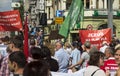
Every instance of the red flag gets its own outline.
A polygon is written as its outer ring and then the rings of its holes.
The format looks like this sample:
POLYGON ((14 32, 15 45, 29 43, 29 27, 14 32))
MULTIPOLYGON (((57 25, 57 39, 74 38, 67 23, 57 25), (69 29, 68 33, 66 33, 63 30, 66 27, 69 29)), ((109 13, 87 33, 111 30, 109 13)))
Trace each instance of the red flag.
POLYGON ((28 27, 27 20, 27 16, 26 16, 24 28, 24 53, 26 57, 27 59, 29 54, 28 49, 28 27))

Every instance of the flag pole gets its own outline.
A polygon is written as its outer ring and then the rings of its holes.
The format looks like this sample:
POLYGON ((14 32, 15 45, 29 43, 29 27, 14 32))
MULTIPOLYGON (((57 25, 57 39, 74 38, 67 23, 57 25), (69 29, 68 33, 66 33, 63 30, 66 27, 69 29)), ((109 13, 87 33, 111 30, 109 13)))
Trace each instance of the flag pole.
POLYGON ((28 49, 28 22, 26 21, 28 21, 27 17, 27 13, 26 11, 26 16, 24 26, 24 53, 27 59, 29 54, 28 49))

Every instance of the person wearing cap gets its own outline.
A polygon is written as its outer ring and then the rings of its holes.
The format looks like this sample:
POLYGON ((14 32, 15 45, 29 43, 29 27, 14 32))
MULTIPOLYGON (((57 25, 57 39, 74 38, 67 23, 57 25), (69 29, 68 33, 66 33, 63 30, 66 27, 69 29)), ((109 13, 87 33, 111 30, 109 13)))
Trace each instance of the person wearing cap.
POLYGON ((104 53, 105 53, 105 49, 109 46, 108 45, 107 41, 103 41, 102 43, 102 47, 100 47, 100 51, 104 53))

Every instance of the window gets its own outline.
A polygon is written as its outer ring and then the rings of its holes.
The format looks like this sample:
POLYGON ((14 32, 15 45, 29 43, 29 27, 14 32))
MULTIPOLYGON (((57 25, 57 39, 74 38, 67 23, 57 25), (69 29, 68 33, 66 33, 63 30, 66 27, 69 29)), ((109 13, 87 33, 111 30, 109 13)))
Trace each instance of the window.
POLYGON ((72 2, 72 0, 67 0, 66 3, 66 10, 68 10, 72 2))
POLYGON ((86 0, 86 9, 89 9, 90 7, 90 0, 86 0))

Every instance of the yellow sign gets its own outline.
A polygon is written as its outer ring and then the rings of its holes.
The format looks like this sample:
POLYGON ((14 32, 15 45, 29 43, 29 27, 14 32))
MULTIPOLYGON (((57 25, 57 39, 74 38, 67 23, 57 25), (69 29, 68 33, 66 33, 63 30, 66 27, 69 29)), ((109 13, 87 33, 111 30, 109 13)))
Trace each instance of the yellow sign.
POLYGON ((62 24, 63 22, 63 17, 56 17, 55 20, 55 24, 62 24))

